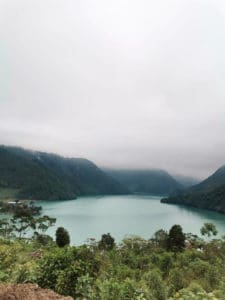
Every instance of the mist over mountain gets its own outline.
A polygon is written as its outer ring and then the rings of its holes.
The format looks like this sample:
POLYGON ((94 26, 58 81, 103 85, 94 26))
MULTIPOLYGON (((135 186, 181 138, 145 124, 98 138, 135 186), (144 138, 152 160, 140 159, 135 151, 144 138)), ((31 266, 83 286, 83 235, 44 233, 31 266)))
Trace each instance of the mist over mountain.
POLYGON ((185 188, 187 188, 195 185, 201 182, 201 180, 193 177, 181 175, 172 175, 175 180, 179 183, 185 188))
POLYGON ((212 0, 154 1, 145 0, 113 1, 97 0, 93 1, 51 0, 40 1, 20 0, 2 0, 0 6, 1 67, 0 76, 0 143, 36 149, 46 152, 58 153, 63 156, 88 158, 99 166, 106 166, 111 168, 144 169, 156 168, 168 170, 170 174, 179 174, 204 178, 224 162, 225 139, 223 138, 225 125, 225 69, 224 41, 225 31, 225 2, 212 0))
POLYGON ((164 203, 170 203, 177 204, 188 205, 200 208, 203 208, 225 213, 225 166, 222 166, 214 173, 206 179, 198 184, 193 186, 174 196, 160 200, 164 203))
POLYGON ((82 195, 111 194, 122 194, 127 193, 127 189, 113 179, 98 168, 95 164, 88 160, 79 158, 66 158, 53 154, 41 152, 25 150, 21 148, 13 147, 0 146, 0 185, 1 193, 7 191, 7 196, 11 197, 32 199, 51 200, 72 199, 82 195))
POLYGON ((108 169, 104 169, 105 172, 115 179, 128 188, 130 192, 135 193, 142 193, 158 195, 168 195, 175 192, 175 191, 183 189, 183 186, 174 179, 170 174, 163 170, 122 170, 108 169))

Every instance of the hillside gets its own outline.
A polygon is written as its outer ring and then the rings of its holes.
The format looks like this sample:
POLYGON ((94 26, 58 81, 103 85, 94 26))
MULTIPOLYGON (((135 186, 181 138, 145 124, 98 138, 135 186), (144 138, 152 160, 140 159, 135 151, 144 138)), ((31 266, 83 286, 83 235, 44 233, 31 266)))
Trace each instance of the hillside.
POLYGON ((225 213, 225 166, 220 168, 213 174, 205 180, 198 184, 180 193, 175 196, 167 198, 160 200, 164 203, 169 203, 186 205, 213 210, 220 212, 225 213))
POLYGON ((203 192, 210 191, 225 184, 225 166, 222 166, 214 173, 206 179, 198 184, 190 188, 191 191, 203 192))
POLYGON ((174 193, 174 192, 183 188, 181 184, 180 184, 170 175, 166 172, 162 170, 119 170, 105 169, 105 172, 115 179, 128 188, 130 192, 135 193, 144 193, 158 195, 168 195, 174 193))
POLYGON ((193 177, 180 175, 172 175, 174 179, 184 187, 184 188, 188 188, 195 185, 199 184, 201 181, 202 180, 193 177))
POLYGON ((86 159, 74 158, 66 158, 56 155, 42 152, 30 151, 15 147, 0 146, 0 194, 7 194, 7 198, 17 198, 38 199, 50 200, 73 199, 77 196, 84 195, 109 194, 123 194, 128 191, 108 175, 107 175, 94 164, 86 159))

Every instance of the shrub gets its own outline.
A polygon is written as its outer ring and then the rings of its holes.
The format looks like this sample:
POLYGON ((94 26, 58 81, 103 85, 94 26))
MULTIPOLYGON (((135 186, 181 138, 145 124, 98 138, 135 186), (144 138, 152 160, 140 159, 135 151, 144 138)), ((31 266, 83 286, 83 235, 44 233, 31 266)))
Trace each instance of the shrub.
POLYGON ((68 231, 62 227, 58 227, 56 231, 56 243, 59 247, 63 247, 70 244, 70 237, 68 231))

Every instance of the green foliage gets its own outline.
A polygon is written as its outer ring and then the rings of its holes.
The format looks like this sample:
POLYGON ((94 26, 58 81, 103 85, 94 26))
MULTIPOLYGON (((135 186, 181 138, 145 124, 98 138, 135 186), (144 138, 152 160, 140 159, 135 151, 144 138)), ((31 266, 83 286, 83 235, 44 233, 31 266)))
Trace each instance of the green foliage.
POLYGON ((14 214, 12 218, 10 220, 14 234, 16 234, 18 238, 21 238, 25 236, 29 230, 30 229, 35 229, 35 220, 31 214, 29 213, 19 212, 15 214, 14 214))
POLYGON ((11 223, 7 220, 9 219, 4 219, 6 218, 0 220, 0 236, 4 238, 9 239, 11 237, 13 230, 12 224, 9 224, 11 223))
POLYGON ((180 225, 173 225, 170 230, 169 232, 168 239, 168 249, 175 252, 181 251, 184 249, 185 245, 185 236, 180 225))
POLYGON ((204 224, 200 230, 200 231, 203 236, 206 235, 209 237, 212 235, 216 236, 218 232, 215 225, 212 223, 204 223, 204 224))
POLYGON ((114 248, 115 244, 115 239, 109 234, 111 233, 106 233, 108 234, 103 234, 99 243, 99 249, 106 250, 112 250, 114 248))
POLYGON ((123 185, 127 187, 130 192, 135 193, 140 193, 158 195, 167 195, 172 193, 177 190, 182 190, 182 185, 177 182, 172 176, 165 171, 161 170, 114 170, 106 169, 105 172, 107 173, 123 185))
POLYGON ((70 237, 68 231, 62 227, 58 227, 56 231, 56 243, 59 247, 63 247, 70 244, 70 237))
POLYGON ((39 285, 45 288, 56 289, 57 285, 58 278, 60 274, 60 272, 64 272, 63 271, 71 266, 73 262, 73 258, 71 254, 71 249, 65 248, 52 248, 50 253, 49 253, 42 258, 39 262, 39 270, 38 279, 37 281, 39 285))
POLYGON ((77 195, 98 194, 122 194, 127 193, 127 189, 108 176, 90 161, 83 159, 70 159, 51 154, 25 150, 21 148, 0 146, 0 200, 1 198, 1 189, 3 194, 3 199, 10 198, 18 199, 53 200, 75 199, 77 195))
POLYGON ((45 215, 40 217, 34 216, 30 211, 24 210, 19 210, 9 219, 5 219, 0 220, 0 236, 4 238, 11 239, 19 238, 20 239, 31 239, 33 236, 37 240, 41 241, 42 240, 45 244, 49 237, 43 235, 47 229, 55 224, 56 219, 45 215), (26 237, 27 233, 30 236, 26 237), (45 238, 45 242, 44 241, 45 238))
POLYGON ((65 248, 51 248, 51 252, 46 255, 39 262, 39 269, 38 284, 43 287, 48 288, 54 289, 56 291, 65 295, 70 295, 78 299, 82 297, 91 293, 94 279, 97 275, 99 271, 99 266, 100 262, 94 253, 89 249, 85 247, 81 247, 77 248, 73 247, 67 247, 65 248))
POLYGON ((200 208, 203 208, 225 213, 225 183, 224 185, 225 179, 225 165, 219 169, 212 175, 208 178, 202 182, 182 192, 178 193, 174 196, 167 198, 161 200, 162 203, 172 203, 177 204, 188 205, 200 208))
POLYGON ((167 298, 167 288, 165 283, 163 280, 161 275, 159 271, 155 270, 152 270, 144 275, 144 279, 147 281, 147 285, 152 294, 155 299, 160 300, 166 300, 167 298))
POLYGON ((211 292, 212 293, 207 293, 200 285, 192 283, 188 288, 185 288, 176 293, 174 297, 169 299, 172 300, 220 300, 218 299, 222 300, 222 298, 217 298, 215 294, 211 292))
MULTIPOLYGON (((38 242, 36 237, 28 242, 22 239, 0 240, 0 283, 8 282, 19 283, 36 283, 45 288, 49 288, 64 295, 71 295, 74 299, 101 300, 185 300, 195 300, 216 299, 225 300, 225 240, 202 241, 202 247, 199 252, 198 243, 190 243, 189 249, 185 248, 181 251, 175 249, 175 253, 167 250, 160 236, 166 237, 162 231, 155 234, 152 239, 146 240, 135 236, 125 239, 118 245, 108 248, 108 244, 104 245, 108 251, 103 251, 99 244, 90 244, 77 247, 69 246, 60 248, 52 241, 46 244, 38 242)), ((170 229, 173 233, 182 232, 181 228, 177 229, 177 224, 175 230, 170 229)), ((186 238, 192 239, 192 235, 187 235, 186 238)), ((41 230, 38 236, 42 236, 41 230)))
POLYGON ((116 300, 143 299, 145 299, 140 296, 144 296, 144 292, 140 289, 139 290, 135 281, 128 278, 126 279, 122 282, 112 278, 101 281, 97 281, 97 285, 98 293, 96 298, 94 299, 109 300, 116 300))
POLYGON ((164 248, 168 247, 167 246, 168 238, 168 234, 165 230, 161 229, 157 231, 156 231, 154 235, 152 240, 159 246, 160 246, 164 248))

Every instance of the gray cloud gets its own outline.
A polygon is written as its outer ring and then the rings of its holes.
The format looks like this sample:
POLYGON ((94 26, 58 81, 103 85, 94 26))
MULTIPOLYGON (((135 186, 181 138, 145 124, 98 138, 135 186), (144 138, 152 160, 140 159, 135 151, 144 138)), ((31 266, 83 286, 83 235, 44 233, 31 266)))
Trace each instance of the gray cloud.
POLYGON ((221 165, 225 164, 224 152, 225 146, 225 57, 224 53, 225 41, 225 4, 223 0, 157 0, 113 0, 42 0, 0 0, 0 143, 10 144, 59 153, 65 155, 86 157, 94 161, 100 166, 154 168, 163 168, 172 172, 204 177, 221 165))

